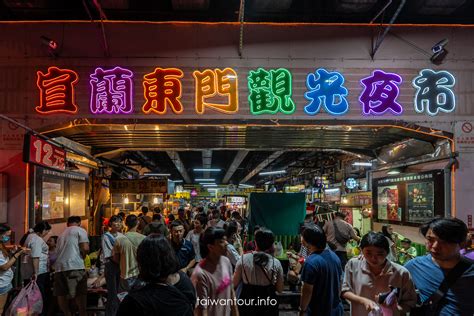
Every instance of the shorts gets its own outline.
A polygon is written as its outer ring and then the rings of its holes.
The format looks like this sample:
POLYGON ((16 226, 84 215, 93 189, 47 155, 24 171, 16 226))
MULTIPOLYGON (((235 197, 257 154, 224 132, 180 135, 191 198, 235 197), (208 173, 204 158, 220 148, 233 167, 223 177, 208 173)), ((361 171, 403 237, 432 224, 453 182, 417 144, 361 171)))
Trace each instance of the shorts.
POLYGON ((54 283, 53 292, 54 296, 68 296, 68 298, 72 298, 83 295, 87 295, 87 274, 85 270, 72 270, 68 271, 55 272, 54 276, 54 283))
POLYGON ((4 287, 0 287, 0 295, 6 294, 13 288, 11 284, 10 282, 10 284, 4 287))

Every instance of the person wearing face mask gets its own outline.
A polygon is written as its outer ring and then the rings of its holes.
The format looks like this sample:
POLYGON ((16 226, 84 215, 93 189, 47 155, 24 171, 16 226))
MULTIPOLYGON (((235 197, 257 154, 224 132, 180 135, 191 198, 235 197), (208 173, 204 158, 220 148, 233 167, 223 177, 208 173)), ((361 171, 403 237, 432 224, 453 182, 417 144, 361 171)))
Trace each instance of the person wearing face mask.
POLYGON ((25 256, 25 260, 22 261, 21 268, 21 274, 25 285, 32 279, 35 280, 40 290, 43 300, 44 309, 41 315, 45 315, 46 307, 48 306, 49 298, 51 295, 50 275, 48 271, 48 254, 49 248, 43 238, 50 233, 51 227, 47 221, 41 221, 36 224, 33 229, 24 236, 20 242, 20 245, 23 245, 32 250, 30 254, 25 256))
POLYGON ((389 242, 382 233, 369 232, 361 240, 360 247, 363 255, 351 259, 346 266, 344 279, 341 291, 342 297, 351 302, 351 315, 358 316, 383 311, 384 315, 399 315, 407 312, 416 305, 417 295, 410 274, 407 269, 400 265, 395 263, 388 259, 390 248, 389 242), (378 294, 390 292, 392 288, 397 288, 399 292, 397 298, 393 300, 389 306, 384 302, 378 304, 378 294))
POLYGON ((10 254, 5 245, 10 241, 11 229, 8 225, 4 224, 0 224, 0 314, 2 314, 4 309, 8 294, 8 293, 12 288, 12 281, 14 276, 13 272, 11 268, 19 258, 22 254, 27 252, 27 248, 23 247, 19 247, 13 254, 10 254))

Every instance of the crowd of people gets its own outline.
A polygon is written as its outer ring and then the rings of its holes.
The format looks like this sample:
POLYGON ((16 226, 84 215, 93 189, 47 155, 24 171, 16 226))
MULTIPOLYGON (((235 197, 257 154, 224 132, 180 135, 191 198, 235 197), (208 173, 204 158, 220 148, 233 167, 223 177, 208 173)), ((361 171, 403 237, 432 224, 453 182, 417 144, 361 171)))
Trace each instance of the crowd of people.
MULTIPOLYGON (((102 286, 104 279, 107 292, 106 315, 279 315, 279 298, 287 283, 289 290, 300 294, 299 315, 343 315, 346 306, 350 305, 351 315, 402 315, 409 312, 413 315, 474 315, 474 268, 466 224, 459 219, 437 218, 420 227, 421 234, 425 237, 428 255, 418 256, 409 239, 398 240, 390 225, 382 227, 382 232, 370 232, 362 236, 344 219, 344 213, 337 213, 333 220, 317 224, 309 218, 301 227, 300 240, 287 254, 289 261, 287 272, 281 261, 275 257, 275 235, 266 227, 253 227, 252 240, 247 238, 245 219, 237 212, 229 213, 211 206, 205 213, 203 206, 187 211, 180 209, 176 216, 162 213, 160 209, 149 210, 143 206, 139 215, 114 214, 106 222, 106 230, 102 236, 99 259, 100 275, 92 286, 102 286), (346 247, 350 240, 356 241, 361 254, 348 259, 346 247)), ((89 251, 89 240, 86 230, 81 227, 81 218, 73 216, 68 219, 66 229, 58 236, 52 236, 45 240, 51 229, 47 221, 39 222, 20 242, 20 247, 7 247, 11 230, 6 224, 0 224, 0 311, 4 309, 8 295, 12 291, 13 267, 21 258, 21 275, 25 285, 34 279, 40 289, 44 305, 42 316, 50 314, 55 300, 64 315, 87 315, 88 274, 84 261, 89 251)))

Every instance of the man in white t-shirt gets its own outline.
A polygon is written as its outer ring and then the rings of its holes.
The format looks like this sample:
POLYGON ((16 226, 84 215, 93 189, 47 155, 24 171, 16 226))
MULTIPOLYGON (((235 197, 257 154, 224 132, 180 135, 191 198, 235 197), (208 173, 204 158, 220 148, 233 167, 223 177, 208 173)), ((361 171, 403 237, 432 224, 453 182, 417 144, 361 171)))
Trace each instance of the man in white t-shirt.
POLYGON ((87 282, 87 275, 84 263, 84 259, 89 251, 89 242, 87 233, 84 229, 80 227, 81 223, 81 218, 77 216, 72 216, 68 218, 67 227, 58 239, 57 246, 57 259, 55 263, 54 286, 54 296, 58 296, 58 303, 65 316, 72 316, 69 299, 74 299, 79 311, 80 316, 86 316, 87 282))

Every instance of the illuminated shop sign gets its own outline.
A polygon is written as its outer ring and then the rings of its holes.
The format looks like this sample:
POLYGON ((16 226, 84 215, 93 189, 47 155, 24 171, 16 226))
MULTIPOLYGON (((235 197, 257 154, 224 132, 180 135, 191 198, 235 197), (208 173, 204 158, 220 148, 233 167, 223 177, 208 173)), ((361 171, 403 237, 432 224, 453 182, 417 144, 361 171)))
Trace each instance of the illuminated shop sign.
MULTIPOLYGON (((306 115, 313 116, 323 111, 331 115, 340 116, 346 114, 351 106, 359 108, 364 116, 402 115, 404 108, 398 99, 403 78, 399 75, 378 69, 373 71, 371 75, 360 79, 361 91, 351 91, 359 95, 359 104, 349 104, 347 97, 350 92, 344 85, 345 79, 342 73, 320 68, 306 76, 306 90, 303 95, 309 103, 302 105, 306 115)), ((293 77, 291 71, 285 68, 269 69, 257 68, 246 73, 249 108, 251 115, 275 114, 280 113, 291 115, 296 111, 297 106, 293 99, 293 77)), ((90 112, 95 115, 108 114, 131 114, 135 112, 134 102, 134 74, 132 70, 119 67, 103 69, 99 67, 89 76, 90 94, 90 112)), ((239 112, 238 74, 233 68, 193 70, 195 104, 195 113, 203 115, 210 111, 214 111, 231 115, 239 112)), ((168 108, 177 116, 184 111, 182 97, 184 72, 177 68, 155 68, 153 72, 145 74, 142 81, 142 98, 137 106, 144 114, 157 115, 166 114, 168 108)), ((39 114, 75 114, 79 111, 75 98, 75 89, 80 77, 74 70, 49 67, 47 72, 37 71, 37 86, 39 90, 39 103, 35 109, 39 114)), ((455 111, 455 96, 453 90, 455 83, 455 77, 449 72, 424 69, 411 81, 415 91, 414 108, 417 113, 425 113, 434 117, 440 112, 449 113, 455 111)))
POLYGON ((309 73, 306 79, 306 84, 308 91, 304 96, 310 102, 305 106, 304 111, 309 115, 316 115, 320 110, 321 106, 324 106, 325 111, 333 115, 344 115, 349 109, 349 105, 346 98, 348 91, 344 86, 344 78, 340 72, 329 72, 322 68, 317 70, 315 74, 309 73))
POLYGON ((394 73, 387 73, 381 70, 375 70, 372 75, 361 80, 361 84, 365 87, 359 98, 360 103, 362 104, 363 114, 366 115, 381 115, 389 111, 393 114, 398 115, 402 114, 403 110, 402 106, 397 101, 399 94, 399 87, 402 82, 402 77, 394 73))

